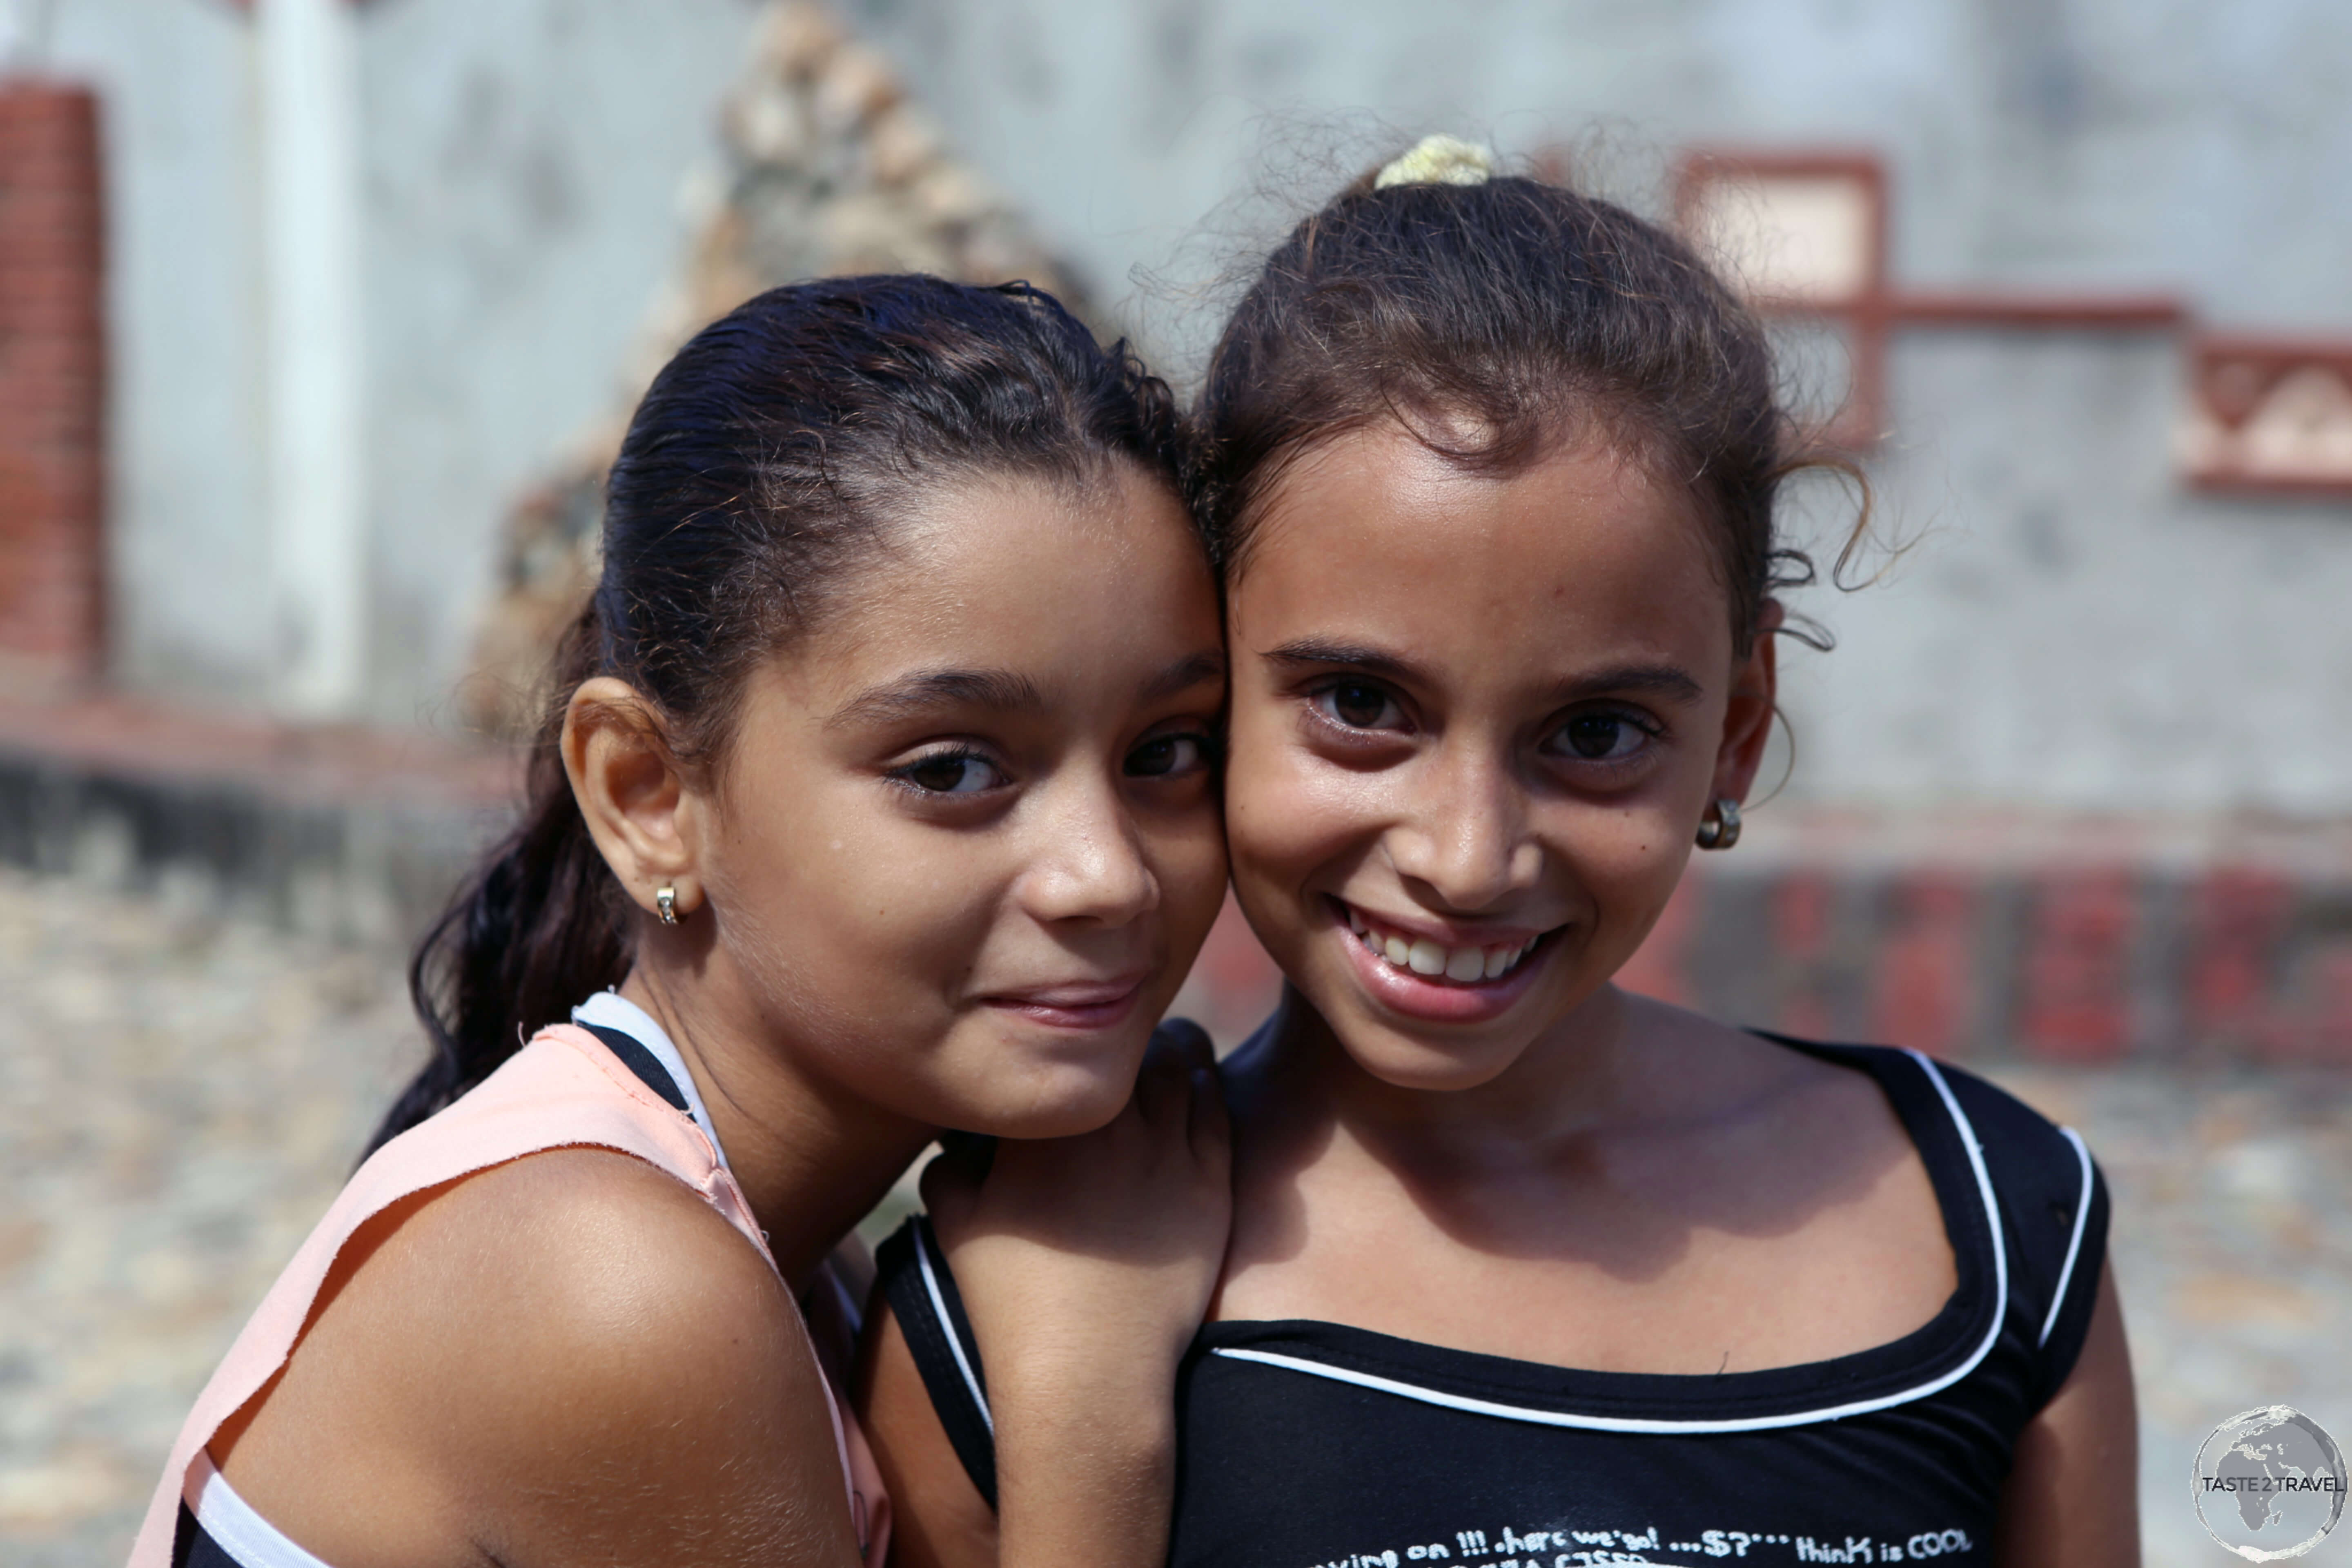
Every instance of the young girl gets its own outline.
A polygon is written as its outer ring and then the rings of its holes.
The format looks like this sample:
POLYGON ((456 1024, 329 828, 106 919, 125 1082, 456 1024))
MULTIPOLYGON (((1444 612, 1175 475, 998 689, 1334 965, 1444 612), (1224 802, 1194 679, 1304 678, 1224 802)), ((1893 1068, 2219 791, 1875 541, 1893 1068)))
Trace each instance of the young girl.
MULTIPOLYGON (((1445 1562, 1511 1564, 1962 1562, 2095 1568, 2137 1562, 2133 1388, 2105 1246, 2106 1196, 2082 1142, 1972 1076, 1898 1049, 1787 1041, 1729 1026, 1614 988, 1696 847, 1730 850, 1774 710, 1777 588, 1806 574, 1775 531, 1775 494, 1797 457, 1758 323, 1682 243, 1617 207, 1528 179, 1493 177, 1478 152, 1436 140, 1344 193, 1276 249, 1223 333, 1205 387, 1210 515, 1224 540, 1233 686, 1225 814, 1237 900, 1288 982, 1281 1008, 1224 1067, 1236 1135, 1234 1231, 1216 1298, 1184 1371, 1172 1563, 1233 1568, 1445 1562)), ((973 1342, 946 1269, 918 1229, 885 1261, 896 1318, 874 1340, 867 1402, 907 1545, 948 1563, 988 1561, 986 1402, 998 1280, 961 1282, 982 1321, 973 1342)))
POLYGON ((1125 1111, 1150 1033, 1215 914, 1225 876, 1209 755, 1224 685, 1213 577, 1176 489, 1179 427, 1164 388, 1034 290, 871 277, 772 290, 699 334, 646 393, 611 478, 602 582, 572 641, 524 821, 419 952, 415 989, 439 1053, 394 1110, 376 1149, 249 1323, 187 1421, 133 1552, 136 1566, 877 1563, 887 1541, 887 1506, 800 1317, 840 1315, 826 1257, 940 1129, 1056 1138, 1111 1125, 1041 1158, 1124 1219, 1111 1235, 1081 1205, 1027 1226, 990 1221, 1003 1183, 955 1198, 990 1245, 962 1260, 982 1277, 999 1254, 1021 1266, 1006 1423, 1008 1559, 1098 1563, 1155 1559, 1164 1538, 1173 1368, 1213 1282, 1227 1195, 1219 1108, 1180 1057, 1152 1069, 1125 1111))

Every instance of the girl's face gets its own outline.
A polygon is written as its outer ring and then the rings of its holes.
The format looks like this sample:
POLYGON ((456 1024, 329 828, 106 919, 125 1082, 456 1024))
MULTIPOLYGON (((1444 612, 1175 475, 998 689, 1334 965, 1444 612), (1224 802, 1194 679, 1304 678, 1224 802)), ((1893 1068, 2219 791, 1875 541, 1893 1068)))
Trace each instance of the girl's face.
POLYGON ((1773 695, 1771 638, 1735 660, 1727 594, 1696 503, 1599 438, 1566 444, 1538 465, 1504 479, 1470 474, 1389 424, 1333 439, 1279 480, 1228 597, 1234 682, 1226 800, 1234 887, 1251 923, 1278 963, 1364 1070, 1400 1088, 1465 1089, 1491 1081, 1609 980, 1649 931, 1680 876, 1708 801, 1745 795, 1761 752, 1773 695))
POLYGON ((1222 904, 1226 863, 1212 782, 1213 731, 1225 684, 1214 584, 1184 512, 1163 486, 1124 466, 1093 488, 1006 478, 956 486, 923 503, 802 638, 751 680, 736 734, 709 800, 700 863, 715 957, 735 971, 763 1022, 818 1072, 862 1099, 929 1124, 1021 1136, 1060 1135, 1101 1125, 1127 1099, 1150 1036, 1222 904))

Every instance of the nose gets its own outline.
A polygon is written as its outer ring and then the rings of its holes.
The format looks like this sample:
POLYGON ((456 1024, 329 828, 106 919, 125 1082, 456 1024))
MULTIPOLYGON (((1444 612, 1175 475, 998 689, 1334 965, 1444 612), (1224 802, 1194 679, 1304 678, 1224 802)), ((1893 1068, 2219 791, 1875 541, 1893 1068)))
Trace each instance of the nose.
POLYGON ((1051 794, 1034 826, 1038 852, 1019 884, 1023 903, 1036 919, 1048 923, 1080 921, 1109 927, 1122 926, 1156 907, 1160 898, 1159 881, 1144 855, 1137 825, 1108 780, 1074 780, 1051 794))
POLYGON ((1525 793, 1506 761, 1481 746, 1453 742, 1422 760, 1405 814, 1388 835, 1388 855, 1396 871, 1444 910, 1465 913, 1487 911, 1536 884, 1541 867, 1541 850, 1528 831, 1525 793))

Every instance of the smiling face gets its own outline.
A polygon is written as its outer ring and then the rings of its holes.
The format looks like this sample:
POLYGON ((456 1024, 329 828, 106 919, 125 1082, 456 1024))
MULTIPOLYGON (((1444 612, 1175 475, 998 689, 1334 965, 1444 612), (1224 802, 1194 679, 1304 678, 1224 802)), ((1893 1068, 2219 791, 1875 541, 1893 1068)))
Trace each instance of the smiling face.
POLYGON ((1022 1136, 1058 1135, 1101 1125, 1126 1100, 1151 1028, 1181 982, 1223 899, 1225 858, 1212 786, 1213 731, 1224 688, 1214 584, 1182 510, 1162 486, 1122 464, 1091 488, 1021 479, 971 483, 929 495, 803 636, 751 679, 724 763, 700 805, 699 883, 710 911, 711 961, 731 971, 768 1035, 787 1037, 806 1067, 861 1099, 930 1124, 1022 1136))
POLYGON ((1503 478, 1471 473, 1387 424, 1334 438, 1301 461, 1274 487, 1228 597, 1234 684, 1226 798, 1234 887, 1253 926, 1277 963, 1363 1069, 1398 1087, 1463 1089, 1493 1080, 1602 986, 1640 945, 1678 880, 1708 801, 1744 795, 1759 757, 1772 695, 1770 638, 1735 660, 1727 595, 1694 502, 1600 439, 1560 444, 1539 463, 1503 478))

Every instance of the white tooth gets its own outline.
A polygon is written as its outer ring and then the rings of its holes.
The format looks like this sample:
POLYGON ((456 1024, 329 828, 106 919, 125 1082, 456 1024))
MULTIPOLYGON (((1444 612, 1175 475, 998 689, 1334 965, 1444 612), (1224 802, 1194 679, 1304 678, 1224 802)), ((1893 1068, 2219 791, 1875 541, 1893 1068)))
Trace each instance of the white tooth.
POLYGON ((1349 906, 1347 911, 1349 923, 1352 931, 1360 934, 1365 932, 1366 927, 1360 915, 1352 906, 1349 906))
POLYGON ((1540 939, 1540 935, 1537 937, 1531 937, 1519 950, 1519 954, 1523 956, 1533 950, 1540 939))
POLYGON ((1444 971, 1446 961, 1446 951, 1434 942, 1425 939, 1415 940, 1409 950, 1407 962, 1412 970, 1417 973, 1427 975, 1440 974, 1444 971))
POLYGON ((1517 950, 1505 947, 1499 947, 1485 952, 1483 967, 1485 978, 1496 978, 1506 973, 1513 966, 1518 955, 1517 950))
POLYGON ((1362 945, 1377 955, 1382 952, 1381 943, 1374 934, 1366 930, 1358 931, 1357 935, 1362 945))
POLYGON ((1444 973, 1448 979, 1458 982, 1476 981, 1484 978, 1485 956, 1481 950, 1474 947, 1450 951, 1446 958, 1444 973))
POLYGON ((1411 952, 1410 946, 1399 937, 1391 936, 1385 940, 1384 955, 1390 963, 1402 967, 1408 964, 1411 952))

